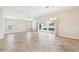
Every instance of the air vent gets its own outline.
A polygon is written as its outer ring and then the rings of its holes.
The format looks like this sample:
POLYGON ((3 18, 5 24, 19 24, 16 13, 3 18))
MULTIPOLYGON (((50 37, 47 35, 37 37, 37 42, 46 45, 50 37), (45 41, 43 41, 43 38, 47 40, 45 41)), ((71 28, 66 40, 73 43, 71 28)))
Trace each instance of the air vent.
POLYGON ((49 6, 46 6, 46 8, 49 8, 49 6))

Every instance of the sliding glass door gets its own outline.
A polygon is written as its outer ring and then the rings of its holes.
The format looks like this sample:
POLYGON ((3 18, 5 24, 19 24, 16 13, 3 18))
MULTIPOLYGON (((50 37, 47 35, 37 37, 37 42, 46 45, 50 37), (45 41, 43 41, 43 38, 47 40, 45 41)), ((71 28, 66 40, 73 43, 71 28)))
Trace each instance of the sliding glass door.
POLYGON ((55 33, 56 27, 56 21, 54 20, 50 21, 52 20, 48 21, 40 21, 39 24, 39 31, 44 31, 48 32, 55 33))

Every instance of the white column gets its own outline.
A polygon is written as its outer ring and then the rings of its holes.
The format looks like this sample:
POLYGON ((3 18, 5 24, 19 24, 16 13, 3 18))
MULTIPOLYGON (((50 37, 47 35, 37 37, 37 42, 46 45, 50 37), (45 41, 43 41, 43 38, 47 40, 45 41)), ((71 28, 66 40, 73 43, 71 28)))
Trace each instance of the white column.
POLYGON ((38 23, 38 31, 37 29, 38 33, 40 31, 39 28, 39 20, 38 23))
POLYGON ((48 20, 46 24, 47 26, 47 31, 49 31, 49 22, 48 20))
POLYGON ((0 7, 0 38, 1 40, 4 36, 3 24, 3 11, 0 7))

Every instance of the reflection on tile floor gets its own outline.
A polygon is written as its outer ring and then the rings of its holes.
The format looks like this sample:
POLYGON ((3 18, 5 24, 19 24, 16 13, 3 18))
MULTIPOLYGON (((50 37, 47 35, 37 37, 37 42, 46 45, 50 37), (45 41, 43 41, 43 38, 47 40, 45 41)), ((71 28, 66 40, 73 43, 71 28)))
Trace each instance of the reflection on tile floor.
POLYGON ((71 52, 78 51, 79 51, 79 40, 75 39, 72 39, 60 37, 56 37, 52 34, 44 32, 38 32, 40 33, 36 32, 22 32, 18 33, 14 33, 6 34, 5 35, 4 39, 1 39, 0 42, 0 51, 3 52, 66 52, 71 51, 69 52, 73 51, 71 52))

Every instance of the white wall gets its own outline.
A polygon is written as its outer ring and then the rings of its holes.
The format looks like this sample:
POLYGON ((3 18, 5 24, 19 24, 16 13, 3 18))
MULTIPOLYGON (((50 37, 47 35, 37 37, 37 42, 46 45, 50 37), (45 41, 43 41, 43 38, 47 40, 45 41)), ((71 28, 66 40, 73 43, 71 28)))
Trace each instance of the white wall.
POLYGON ((37 26, 37 21, 33 21, 32 24, 32 31, 37 31, 37 30, 38 24, 37 26))
POLYGON ((16 32, 29 31, 33 30, 31 29, 32 27, 32 23, 31 22, 33 19, 26 17, 28 16, 18 11, 9 9, 4 9, 4 29, 5 33, 16 32), (11 30, 8 29, 8 25, 13 25, 13 29, 11 30))
POLYGON ((3 12, 1 8, 0 9, 0 38, 1 40, 4 36, 3 33, 4 35, 3 28, 3 12))
POLYGON ((3 9, 4 13, 4 18, 7 19, 14 19, 21 20, 25 20, 26 16, 25 18, 26 15, 18 11, 13 10, 9 9, 3 9))
POLYGON ((7 19, 4 21, 4 25, 5 33, 20 32, 25 31, 31 31, 32 27, 31 28, 32 24, 31 21, 18 20, 13 20, 7 19), (8 28, 9 25, 12 25, 13 26, 11 30, 9 29, 8 28))
POLYGON ((67 37, 79 39, 79 7, 69 10, 65 11, 63 11, 55 15, 57 18, 58 21, 59 19, 58 30, 58 35, 67 37))

